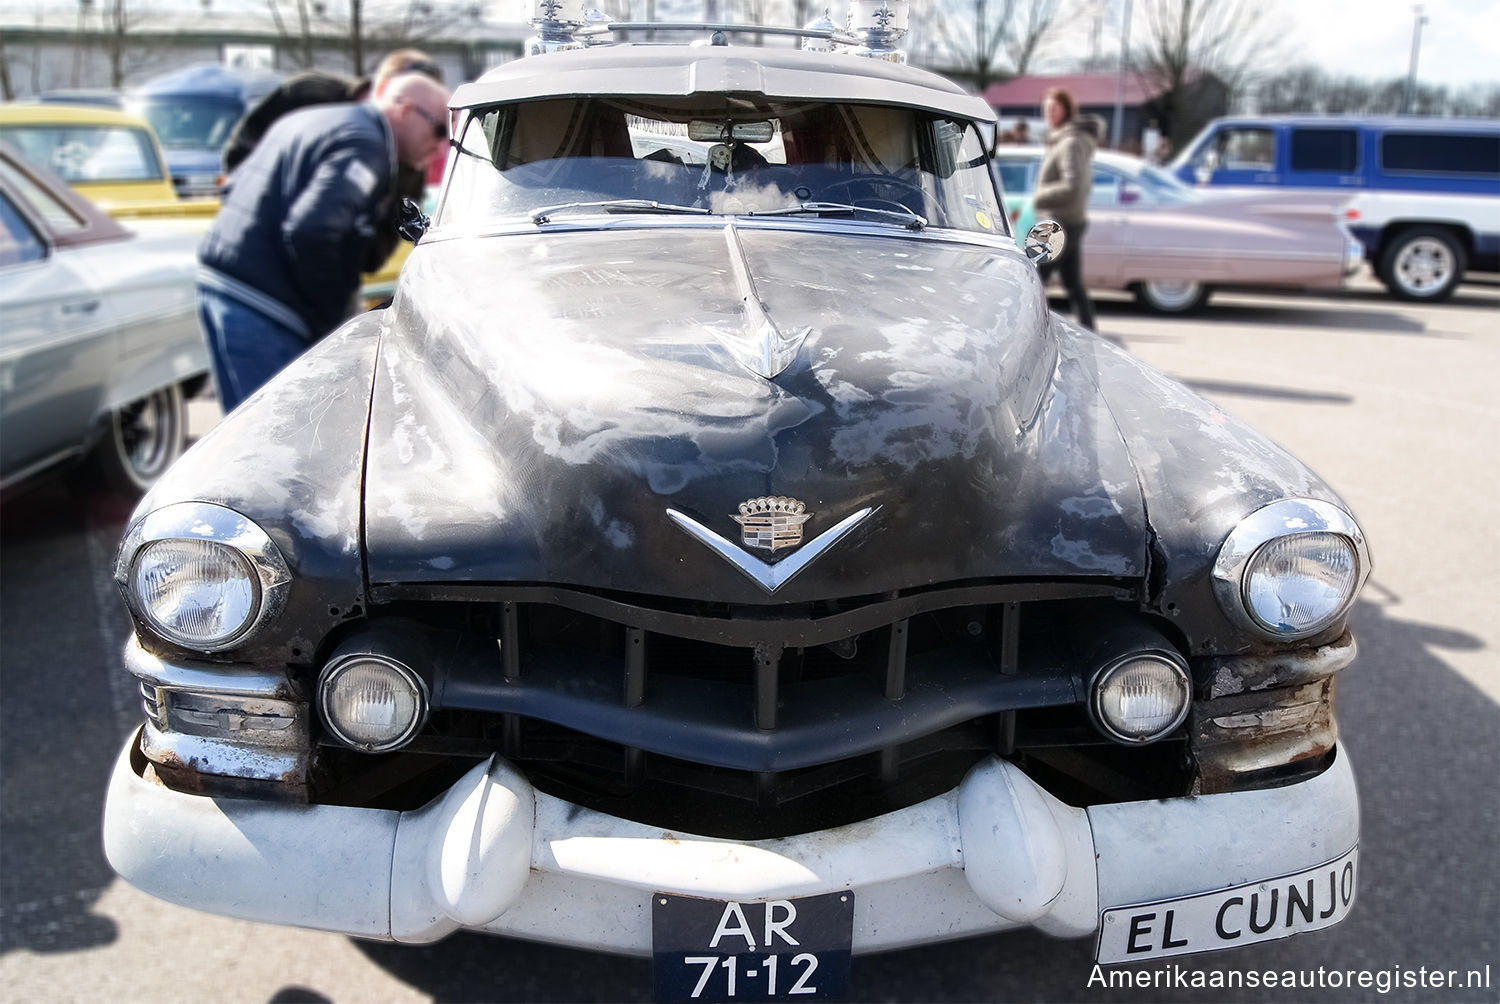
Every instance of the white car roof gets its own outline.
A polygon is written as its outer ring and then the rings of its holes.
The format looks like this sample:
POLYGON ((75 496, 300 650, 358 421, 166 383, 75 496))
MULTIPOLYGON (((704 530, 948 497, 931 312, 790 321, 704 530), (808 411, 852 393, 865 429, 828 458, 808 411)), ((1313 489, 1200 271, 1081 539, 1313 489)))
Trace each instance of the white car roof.
POLYGON ((942 77, 918 68, 850 55, 726 46, 618 45, 535 55, 508 62, 456 90, 451 103, 455 109, 557 97, 612 96, 676 97, 697 94, 732 93, 754 94, 773 99, 807 99, 837 103, 880 104, 928 110, 978 122, 995 122, 995 111, 983 100, 942 77))

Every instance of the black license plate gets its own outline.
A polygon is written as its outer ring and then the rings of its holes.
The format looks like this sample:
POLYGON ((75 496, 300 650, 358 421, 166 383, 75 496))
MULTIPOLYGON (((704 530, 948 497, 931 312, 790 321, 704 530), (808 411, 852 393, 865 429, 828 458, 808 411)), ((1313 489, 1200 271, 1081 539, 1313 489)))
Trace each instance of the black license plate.
POLYGON ((720 901, 659 894, 652 897, 653 969, 656 1001, 664 1002, 751 1000, 782 1001, 841 1000, 847 995, 850 975, 854 895, 847 891, 805 898, 759 902, 720 901))

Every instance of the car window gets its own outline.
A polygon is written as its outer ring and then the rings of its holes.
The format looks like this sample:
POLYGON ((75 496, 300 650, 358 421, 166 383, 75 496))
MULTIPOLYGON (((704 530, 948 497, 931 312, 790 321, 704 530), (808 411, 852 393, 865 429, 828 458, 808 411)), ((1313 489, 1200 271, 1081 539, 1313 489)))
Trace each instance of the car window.
POLYGON ((40 237, 25 220, 17 208, 7 195, 0 193, 0 267, 6 267, 41 259, 45 256, 45 246, 40 237))
POLYGON ((147 98, 130 107, 148 121, 162 146, 167 149, 220 149, 227 140, 230 132, 244 111, 243 103, 235 100, 185 96, 147 98))
POLYGON ((1381 137, 1381 161, 1384 169, 1393 172, 1475 175, 1500 178, 1500 134, 1390 132, 1381 137))
POLYGON ((1142 163, 1136 169, 1129 179, 1140 191, 1140 202, 1158 205, 1179 205, 1202 200, 1203 196, 1198 192, 1182 183, 1177 177, 1155 166, 1142 163))
POLYGON ((1005 230, 981 137, 973 124, 907 108, 805 101, 764 101, 752 106, 728 95, 686 98, 571 98, 531 101, 477 110, 467 121, 436 225, 471 226, 495 219, 527 218, 539 208, 618 200, 642 200, 723 215, 793 210, 807 202, 828 202, 923 216, 933 225, 995 233, 1005 230))
POLYGON ((46 124, 42 125, 11 125, 0 127, 0 138, 14 145, 26 159, 56 174, 68 183, 146 181, 164 179, 164 174, 149 133, 144 129, 126 126, 71 124, 46 124))
POLYGON ((1089 206, 1115 206, 1120 204, 1120 187, 1122 179, 1114 172, 1095 166, 1091 176, 1091 188, 1088 200, 1089 206))
POLYGON ((1226 129, 1221 132, 1212 148, 1217 154, 1219 168, 1234 170, 1272 170, 1275 163, 1275 143, 1274 134, 1271 129, 1240 127, 1226 129))
POLYGON ((1030 169, 1028 163, 1013 161, 997 161, 997 169, 1004 194, 1019 196, 1028 193, 1032 190, 1030 169))
POLYGON ((1339 173, 1348 174, 1358 171, 1358 133, 1352 129, 1296 128, 1291 131, 1290 144, 1290 168, 1294 171, 1339 173))
POLYGON ((89 223, 69 206, 35 183, 30 177, 18 170, 9 162, 0 159, 0 175, 25 203, 35 217, 39 217, 56 233, 62 234, 83 230, 89 223))

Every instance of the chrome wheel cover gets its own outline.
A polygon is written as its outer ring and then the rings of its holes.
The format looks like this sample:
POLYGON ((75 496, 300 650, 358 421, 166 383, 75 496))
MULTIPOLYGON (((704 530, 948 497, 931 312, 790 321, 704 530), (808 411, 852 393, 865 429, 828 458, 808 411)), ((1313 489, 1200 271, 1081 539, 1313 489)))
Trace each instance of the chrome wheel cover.
POLYGON ((1430 296, 1442 289, 1451 281, 1456 269, 1455 256, 1447 244, 1434 237, 1421 237, 1404 244, 1398 251, 1392 271, 1393 278, 1404 292, 1417 297, 1430 296))
POLYGON ((1186 309, 1198 299, 1201 293, 1201 283, 1193 280, 1157 280, 1143 283, 1150 301, 1162 310, 1173 311, 1186 309))
POLYGON ((149 482, 159 476, 176 456, 181 417, 172 388, 157 391, 121 409, 116 413, 114 426, 116 448, 123 463, 136 478, 149 482))

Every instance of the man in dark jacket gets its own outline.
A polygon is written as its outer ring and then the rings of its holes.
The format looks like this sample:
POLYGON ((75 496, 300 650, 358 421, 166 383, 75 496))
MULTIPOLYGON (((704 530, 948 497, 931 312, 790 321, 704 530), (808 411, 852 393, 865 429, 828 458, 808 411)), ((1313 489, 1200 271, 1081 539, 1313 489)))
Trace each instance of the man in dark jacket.
MULTIPOLYGON (((444 83, 443 69, 424 52, 410 48, 393 51, 380 63, 373 77, 357 78, 316 70, 300 73, 288 78, 249 109, 235 125, 223 149, 223 163, 226 174, 234 171, 249 155, 275 121, 292 111, 319 104, 359 101, 381 97, 392 78, 407 73, 422 73, 440 84, 444 83)), ((378 233, 361 271, 377 272, 395 249, 400 221, 399 198, 378 233)), ((398 196, 421 203, 426 183, 425 165, 420 169, 398 164, 398 196)))
POLYGON ((199 248, 199 305, 221 404, 227 412, 344 319, 371 246, 396 197, 396 164, 422 167, 448 135, 447 90, 426 75, 410 73, 393 78, 380 96, 367 102, 318 105, 282 116, 231 177, 222 206, 199 248))

